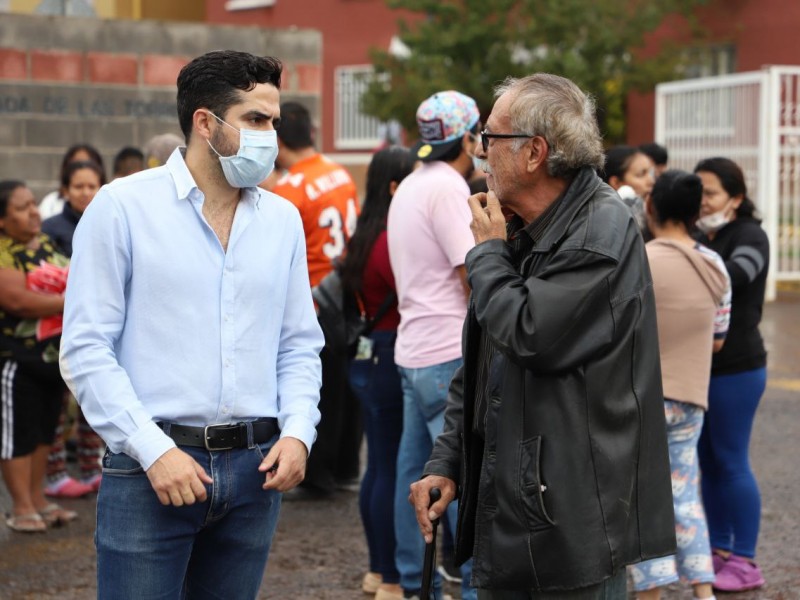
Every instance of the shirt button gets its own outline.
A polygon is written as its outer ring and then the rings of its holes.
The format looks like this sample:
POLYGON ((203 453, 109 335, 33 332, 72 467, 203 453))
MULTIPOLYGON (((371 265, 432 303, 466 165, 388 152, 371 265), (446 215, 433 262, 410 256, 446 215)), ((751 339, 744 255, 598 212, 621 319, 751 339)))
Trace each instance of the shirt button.
POLYGON ((223 408, 222 412, 223 414, 227 414, 229 413, 229 409, 227 408, 223 408))

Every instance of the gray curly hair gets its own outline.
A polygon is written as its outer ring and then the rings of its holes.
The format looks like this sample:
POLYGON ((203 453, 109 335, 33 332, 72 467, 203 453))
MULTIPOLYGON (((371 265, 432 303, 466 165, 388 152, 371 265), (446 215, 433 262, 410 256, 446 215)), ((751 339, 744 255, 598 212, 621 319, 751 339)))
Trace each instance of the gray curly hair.
MULTIPOLYGON (((571 81, 563 77, 545 73, 538 73, 521 78, 508 78, 495 88, 496 99, 507 92, 514 94, 510 109, 510 120, 515 132, 541 136, 547 141, 549 148, 547 171, 551 177, 568 178, 583 166, 589 166, 596 170, 604 165, 604 156, 602 140, 596 119, 594 100, 571 81)), ((515 150, 519 150, 526 141, 515 139, 515 150)))

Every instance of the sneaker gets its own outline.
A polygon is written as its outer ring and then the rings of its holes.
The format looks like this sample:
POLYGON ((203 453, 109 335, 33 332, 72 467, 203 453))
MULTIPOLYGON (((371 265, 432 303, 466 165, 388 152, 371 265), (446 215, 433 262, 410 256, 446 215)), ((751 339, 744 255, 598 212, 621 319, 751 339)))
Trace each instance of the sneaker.
POLYGON ((93 488, 70 477, 66 477, 56 483, 45 486, 45 495, 58 498, 76 498, 84 496, 93 492, 93 488))
MULTIPOLYGON (((405 591, 402 597, 405 600, 420 600, 419 593, 409 592, 405 591)), ((442 594, 441 597, 442 600, 454 600, 452 595, 448 594, 442 594)), ((377 600, 377 595, 375 599, 377 600)))
POLYGON ((437 567, 437 571, 444 580, 448 582, 456 584, 460 584, 462 581, 461 573, 459 568, 450 563, 451 564, 442 564, 437 567))
POLYGON ((739 592, 759 588, 765 584, 765 580, 758 566, 741 557, 735 555, 731 555, 722 568, 716 575, 716 579, 713 585, 715 590, 728 592, 739 592))
POLYGON ((80 482, 81 484, 89 486, 94 492, 98 492, 99 490, 102 478, 102 475, 99 473, 87 479, 81 479, 80 482))
POLYGON ((727 558, 717 552, 712 551, 712 564, 715 575, 720 572, 726 563, 727 562, 727 558))

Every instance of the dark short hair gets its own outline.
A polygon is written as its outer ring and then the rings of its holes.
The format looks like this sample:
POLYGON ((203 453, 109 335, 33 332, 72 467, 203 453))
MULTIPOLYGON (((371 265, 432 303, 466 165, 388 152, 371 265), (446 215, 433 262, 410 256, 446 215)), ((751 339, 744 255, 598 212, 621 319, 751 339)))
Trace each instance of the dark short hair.
POLYGON ((624 175, 629 169, 634 158, 638 154, 642 154, 642 152, 638 147, 623 145, 618 145, 607 150, 605 157, 605 163, 603 168, 599 174, 604 181, 608 183, 611 177, 615 176, 621 180, 624 179, 624 175))
POLYGON ((205 107, 223 120, 229 108, 241 101, 240 92, 247 92, 253 89, 259 84, 269 84, 280 90, 282 67, 281 61, 273 57, 260 57, 244 52, 229 50, 208 52, 196 58, 183 67, 177 79, 177 108, 180 127, 188 143, 191 135, 193 116, 197 109, 205 107))
POLYGON ((680 170, 668 170, 657 179, 651 193, 650 200, 653 204, 655 221, 660 224, 667 222, 681 222, 687 230, 691 230, 698 216, 702 200, 702 180, 696 175, 680 170))
POLYGON ((103 170, 105 169, 103 159, 98 150, 93 146, 87 143, 78 143, 69 147, 65 153, 62 159, 61 167, 59 176, 59 180, 63 180, 64 173, 67 167, 70 163, 75 161, 75 155, 82 151, 87 153, 90 159, 100 166, 103 170))
POLYGON ((639 150, 651 158, 656 165, 666 165, 668 161, 668 152, 666 148, 654 142, 646 143, 639 146, 639 150))
POLYGON ((139 160, 144 168, 144 155, 142 151, 137 148, 130 146, 125 146, 116 155, 113 162, 113 172, 116 176, 122 169, 123 164, 131 160, 139 160))
POLYGON ((733 197, 741 195, 743 199, 736 211, 737 217, 756 218, 756 207, 754 203, 748 196, 743 170, 732 160, 722 157, 714 157, 702 160, 695 166, 694 173, 708 172, 717 176, 723 188, 729 196, 733 197))
POLYGON ((298 102, 286 102, 281 105, 281 115, 280 125, 277 130, 277 136, 285 146, 292 150, 298 150, 313 147, 312 124, 310 114, 307 108, 298 102))
POLYGON ((26 187, 26 185, 23 181, 17 180, 4 180, 0 182, 0 218, 5 217, 8 209, 8 204, 12 194, 17 189, 26 187))
POLYGON ((102 187, 106 182, 105 172, 93 161, 76 161, 69 164, 62 175, 61 184, 62 188, 65 189, 69 186, 72 178, 75 173, 80 170, 87 169, 91 170, 98 175, 100 184, 102 187))

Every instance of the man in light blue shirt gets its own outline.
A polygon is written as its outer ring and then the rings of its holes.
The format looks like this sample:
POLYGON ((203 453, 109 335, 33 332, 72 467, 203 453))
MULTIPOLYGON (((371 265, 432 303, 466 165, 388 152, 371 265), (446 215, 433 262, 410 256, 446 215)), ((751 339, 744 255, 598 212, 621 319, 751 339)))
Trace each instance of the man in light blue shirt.
POLYGON ((323 344, 310 293, 303 228, 298 212, 288 201, 255 187, 272 169, 277 151, 275 132, 279 119, 280 60, 221 50, 193 59, 178 76, 178 114, 188 147, 175 150, 166 165, 114 181, 100 190, 76 231, 66 302, 61 353, 61 370, 89 422, 108 444, 97 511, 98 598, 256 598, 278 516, 281 494, 301 482, 319 418, 320 350, 323 344))

